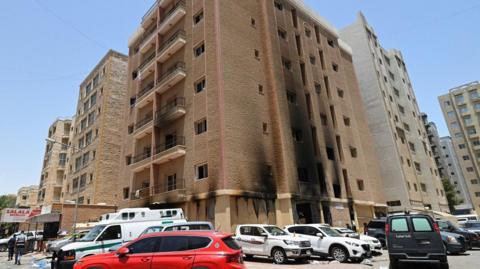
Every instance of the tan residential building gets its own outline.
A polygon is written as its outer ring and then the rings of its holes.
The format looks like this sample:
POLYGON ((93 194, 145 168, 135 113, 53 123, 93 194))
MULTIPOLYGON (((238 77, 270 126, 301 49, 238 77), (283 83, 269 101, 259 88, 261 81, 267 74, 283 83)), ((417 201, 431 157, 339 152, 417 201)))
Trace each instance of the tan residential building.
POLYGON ((154 208, 183 207, 189 220, 209 220, 226 232, 241 223, 273 223, 281 226, 298 222, 326 222, 341 226, 352 223, 359 225, 387 211, 375 153, 353 67, 350 48, 338 38, 338 32, 322 18, 312 12, 299 0, 190 1, 163 0, 157 2, 145 15, 138 30, 129 41, 129 64, 128 101, 124 128, 123 175, 119 186, 124 200, 120 207, 150 206, 154 208))
POLYGON ((67 151, 70 137, 71 119, 57 119, 49 128, 47 137, 46 146, 38 191, 38 197, 37 202, 39 206, 49 205, 55 202, 60 202, 64 177, 66 171, 67 155, 67 151), (55 144, 51 142, 55 140, 55 144))
POLYGON ((384 187, 384 191, 390 211, 417 210, 431 209, 437 211, 449 211, 441 180, 438 173, 421 115, 403 57, 399 50, 386 50, 381 46, 373 28, 367 22, 364 16, 360 13, 356 22, 341 30, 340 35, 353 49, 353 62, 359 79, 361 95, 366 109, 369 127, 375 142, 375 149, 379 159, 379 164, 384 187))
POLYGON ((30 186, 21 187, 18 191, 17 193, 16 206, 16 207, 23 208, 37 207, 38 191, 38 186, 36 185, 32 185, 30 186))
POLYGON ((478 215, 480 212, 480 141, 480 118, 478 114, 480 111, 480 81, 475 81, 470 83, 459 86, 449 90, 448 93, 439 97, 439 101, 451 136, 453 148, 457 155, 459 163, 465 179, 466 187, 470 195, 472 206, 478 215))
POLYGON ((110 50, 96 66, 80 85, 79 96, 71 140, 67 177, 64 183, 64 201, 78 200, 79 204, 100 204, 115 205, 117 198, 117 183, 119 179, 122 126, 127 93, 127 56, 117 52, 110 50))

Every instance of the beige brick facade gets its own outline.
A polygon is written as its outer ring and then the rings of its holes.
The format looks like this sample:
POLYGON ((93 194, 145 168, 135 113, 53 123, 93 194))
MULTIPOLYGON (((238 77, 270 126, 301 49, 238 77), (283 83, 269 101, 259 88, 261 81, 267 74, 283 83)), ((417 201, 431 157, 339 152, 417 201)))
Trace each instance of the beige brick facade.
POLYGON ((38 194, 38 185, 33 185, 31 186, 22 187, 17 191, 16 207, 25 208, 35 207, 37 206, 38 194))
POLYGON ((301 1, 290 0, 242 1, 225 0, 187 1, 163 0, 157 2, 145 15, 138 30, 129 41, 128 96, 123 127, 122 172, 118 185, 122 201, 119 206, 183 207, 190 220, 210 220, 223 230, 230 231, 239 223, 273 223, 284 225, 300 221, 327 222, 341 226, 354 222, 357 226, 387 211, 376 154, 368 127, 349 48, 338 37, 336 30, 318 16, 311 13, 301 1))
POLYGON ((458 157, 458 163, 464 176, 466 187, 469 193, 464 194, 470 196, 472 206, 478 215, 480 212, 480 119, 478 113, 480 110, 480 81, 476 81, 453 88, 446 94, 439 97, 439 101, 450 133, 453 146, 455 152, 458 157))
POLYGON ((119 177, 120 163, 121 138, 124 109, 124 104, 126 103, 127 57, 120 53, 110 50, 86 78, 80 86, 78 103, 72 132, 68 166, 68 171, 63 190, 63 201, 78 199, 80 204, 100 204, 115 205, 118 198, 116 190, 119 177))
POLYGON ((48 133, 45 152, 39 186, 37 202, 38 206, 50 205, 55 202, 60 202, 61 198, 63 182, 66 171, 67 155, 68 145, 70 142, 71 119, 57 119, 50 127, 48 133))
POLYGON ((369 128, 375 142, 373 147, 378 155, 384 191, 390 211, 417 210, 422 211, 426 209, 431 210, 448 212, 449 211, 443 187, 428 139, 426 131, 402 54, 396 49, 387 50, 382 47, 373 29, 367 22, 363 14, 359 14, 356 22, 341 30, 339 35, 353 48, 353 61, 359 79, 361 95, 366 111, 369 128))

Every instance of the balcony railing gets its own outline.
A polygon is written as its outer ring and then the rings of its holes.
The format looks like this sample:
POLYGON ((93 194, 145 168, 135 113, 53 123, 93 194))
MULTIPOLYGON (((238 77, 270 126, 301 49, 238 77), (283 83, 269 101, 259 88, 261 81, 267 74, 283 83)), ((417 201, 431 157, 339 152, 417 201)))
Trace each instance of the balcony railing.
POLYGON ((170 10, 163 14, 162 19, 161 17, 160 23, 164 22, 166 20, 177 10, 181 8, 186 8, 186 2, 183 0, 178 2, 177 2, 170 10))
POLYGON ((159 185, 157 186, 153 186, 152 189, 153 194, 159 194, 176 191, 179 190, 184 190, 185 188, 185 183, 184 179, 177 179, 169 180, 167 179, 159 185))
POLYGON ((155 7, 156 8, 158 3, 157 2, 159 1, 155 1, 153 4, 145 14, 142 18, 142 22, 143 22, 155 11, 155 7))
POLYGON ((139 154, 132 157, 132 164, 137 163, 151 157, 151 151, 149 150, 139 154))
POLYGON ((153 81, 149 83, 144 87, 143 87, 137 95, 137 101, 138 101, 148 93, 154 88, 154 81, 153 81))
POLYGON ((155 155, 159 154, 177 146, 185 146, 185 137, 181 136, 176 136, 171 138, 163 144, 160 145, 155 148, 155 155))
POLYGON ((138 68, 138 71, 142 71, 142 69, 146 67, 155 57, 155 51, 154 51, 150 54, 148 55, 140 65, 138 68))
POLYGON ((154 116, 150 115, 148 116, 143 119, 139 121, 135 124, 135 130, 137 130, 141 128, 152 121, 154 116))
POLYGON ((156 121, 157 124, 161 122, 168 116, 173 112, 174 112, 179 109, 185 107, 185 98, 183 97, 177 97, 172 101, 167 104, 158 110, 155 117, 156 121))
POLYGON ((131 199, 133 200, 144 199, 149 197, 150 195, 150 189, 149 187, 147 188, 139 189, 132 192, 131 195, 131 199))
POLYGON ((150 38, 157 29, 157 27, 155 24, 154 26, 148 29, 143 35, 143 36, 140 41, 140 44, 144 43, 144 42, 150 38))
POLYGON ((169 39, 162 43, 158 49, 158 54, 160 54, 164 51, 175 41, 179 38, 186 38, 186 33, 184 30, 180 29, 169 38, 169 39))
POLYGON ((184 71, 185 73, 185 63, 183 62, 177 62, 176 64, 166 70, 166 72, 159 77, 157 81, 157 84, 161 84, 162 82, 166 80, 174 74, 179 71, 184 71))

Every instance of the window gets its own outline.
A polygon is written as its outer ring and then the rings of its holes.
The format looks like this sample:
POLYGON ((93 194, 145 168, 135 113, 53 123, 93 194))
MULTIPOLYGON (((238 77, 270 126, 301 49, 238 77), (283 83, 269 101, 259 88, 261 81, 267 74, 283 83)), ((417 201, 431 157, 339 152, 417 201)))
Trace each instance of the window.
POLYGON ((352 158, 357 158, 358 155, 357 150, 355 147, 350 147, 350 150, 352 158))
POLYGON ((344 117, 344 122, 345 126, 350 126, 350 118, 345 116, 344 117))
POLYGON ((267 123, 263 123, 262 126, 263 132, 264 134, 268 134, 268 124, 267 123))
POLYGON ((195 93, 199 93, 203 91, 204 90, 206 85, 206 81, 204 77, 203 79, 195 83, 195 93))
POLYGON ((324 114, 320 114, 320 118, 321 118, 322 125, 326 126, 328 123, 328 119, 326 115, 324 114))
POLYGON ((208 164, 204 164, 196 167, 196 179, 198 180, 203 179, 208 177, 208 164))
POLYGON ((433 230, 432 226, 430 222, 427 218, 421 217, 412 217, 413 230, 417 232, 432 232, 433 230))
POLYGON ((459 112, 463 114, 466 113, 468 113, 468 107, 466 105, 462 105, 458 107, 459 112))
POLYGON ((321 49, 319 52, 320 58, 320 62, 323 70, 325 70, 325 62, 324 53, 321 49))
POLYGON ((98 93, 94 93, 90 98, 90 107, 94 106, 96 104, 97 94, 98 93))
POLYGON ((255 49, 254 50, 254 55, 256 59, 260 59, 260 54, 259 50, 255 49))
POLYGON ((470 160, 470 157, 468 155, 464 155, 463 157, 462 155, 463 160, 470 160))
POLYGON ((320 94, 321 92, 321 84, 319 83, 315 83, 315 90, 317 94, 320 94))
POLYGON ((91 112, 88 116, 88 126, 92 125, 95 121, 95 111, 91 112))
POLYGON ((83 159, 82 163, 83 161, 83 165, 84 167, 87 163, 88 165, 89 159, 89 152, 85 153, 83 155, 83 159))
POLYGON ((287 101, 291 104, 296 104, 296 93, 291 91, 287 91, 287 101))
POLYGON ((256 26, 256 20, 253 18, 251 18, 251 26, 254 27, 256 26))
POLYGON ((274 5, 277 9, 281 11, 282 9, 283 11, 283 5, 280 3, 275 1, 274 4, 274 5))
POLYGON ((309 28, 305 27, 305 35, 310 38, 311 36, 311 30, 309 28))
POLYGON ((451 102, 449 101, 444 101, 443 105, 444 103, 444 106, 450 106, 451 104, 451 102))
POLYGON ((330 47, 334 48, 335 46, 334 40, 330 39, 328 39, 327 42, 330 47))
POLYGON ((396 218, 391 220, 391 232, 408 232, 409 230, 406 218, 396 218))
POLYGON ((279 37, 283 39, 287 39, 287 33, 286 31, 282 29, 278 29, 278 33, 279 37))
POLYGON ((477 99, 479 98, 479 94, 478 94, 477 90, 473 89, 475 90, 470 91, 469 94, 470 99, 477 99))
POLYGON ((476 179, 472 179, 471 182, 471 184, 476 185, 474 184, 478 184, 478 180, 476 179))
POLYGON ((195 46, 194 53, 195 57, 199 57, 200 56, 205 52, 205 44, 203 43, 201 44, 196 47, 195 46))
POLYGON ((344 91, 341 89, 337 88, 337 93, 340 98, 343 98, 344 96, 344 91))
POLYGON ((177 189, 176 174, 172 174, 174 175, 168 175, 167 178, 167 191, 172 191, 177 189))
POLYGON ((285 69, 290 70, 291 70, 291 61, 287 59, 283 58, 282 59, 282 63, 285 69))
POLYGON ((473 172, 474 170, 474 168, 472 167, 468 167, 466 168, 467 172, 473 172))
POLYGON ((332 69, 336 72, 338 72, 338 65, 336 63, 332 63, 332 69))
POLYGON ((314 65, 316 64, 316 60, 315 56, 312 56, 311 54, 310 58, 310 62, 313 66, 314 65))
POLYGON ((151 253, 155 252, 157 246, 161 240, 161 237, 150 237, 136 242, 128 246, 129 252, 129 254, 136 254, 151 253))
POLYGON ((193 19, 194 21, 194 23, 195 25, 199 23, 203 20, 204 14, 203 15, 203 10, 201 11, 195 15, 193 19))
POLYGON ((422 192, 427 192, 427 188, 425 184, 423 183, 420 184, 422 192))
POLYGON ((85 139, 85 144, 87 145, 91 144, 92 140, 92 131, 90 131, 86 134, 85 139))
POLYGON ((456 103, 459 104, 464 103, 464 96, 462 95, 456 95, 454 98, 456 103))
POLYGON ((294 140, 294 141, 299 142, 301 142, 303 138, 302 130, 294 128, 292 128, 292 136, 294 140))
POLYGON ((83 131, 87 126, 87 120, 86 118, 82 120, 80 126, 80 131, 83 131))
POLYGON ((197 135, 201 134, 207 131, 207 121, 206 119, 202 119, 202 120, 196 122, 195 125, 195 130, 197 135))
POLYGON ((308 182, 310 181, 309 176, 308 169, 306 168, 300 167, 298 168, 297 169, 298 179, 299 181, 308 182))
POLYGON ((395 88, 393 88, 394 92, 394 93, 398 98, 400 95, 399 90, 395 88))
POLYGON ((259 94, 264 95, 264 92, 263 85, 258 85, 258 92, 259 94))
POLYGON ((414 163, 416 171, 420 173, 421 171, 421 167, 419 163, 415 162, 414 163))
POLYGON ((466 147, 466 145, 464 144, 459 144, 458 148, 459 146, 459 149, 465 149, 466 147))
POLYGON ((414 143, 410 142, 409 143, 409 147, 411 151, 415 153, 416 152, 415 145, 414 143))
POLYGON ((327 154, 327 158, 330 160, 335 160, 335 158, 334 149, 332 147, 328 147, 327 145, 326 150, 327 154))
POLYGON ((99 238, 101 242, 102 241, 113 240, 120 239, 122 238, 121 233, 121 226, 119 225, 114 225, 116 226, 111 226, 106 229, 99 238))
POLYGON ((365 187, 364 185, 364 181, 361 179, 357 179, 357 186, 359 191, 364 191, 365 187))
POLYGON ((399 111, 403 114, 405 114, 405 110, 403 106, 399 105, 398 104, 399 111))

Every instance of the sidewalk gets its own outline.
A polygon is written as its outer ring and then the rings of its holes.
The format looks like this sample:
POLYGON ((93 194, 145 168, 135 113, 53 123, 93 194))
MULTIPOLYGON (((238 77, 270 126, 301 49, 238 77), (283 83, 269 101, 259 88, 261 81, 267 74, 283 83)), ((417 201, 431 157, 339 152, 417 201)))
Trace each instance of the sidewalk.
MULTIPOLYGON (((33 263, 34 261, 38 262, 47 257, 48 256, 43 253, 35 252, 26 254, 22 256, 21 261, 22 264, 20 266, 14 264, 14 261, 7 261, 8 257, 8 253, 6 252, 0 252, 0 268, 3 269, 22 269, 41 268, 43 267, 34 266, 33 263)), ((50 268, 50 264, 48 262, 48 266, 42 268, 50 268)))

